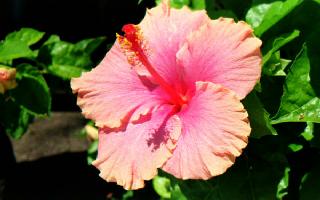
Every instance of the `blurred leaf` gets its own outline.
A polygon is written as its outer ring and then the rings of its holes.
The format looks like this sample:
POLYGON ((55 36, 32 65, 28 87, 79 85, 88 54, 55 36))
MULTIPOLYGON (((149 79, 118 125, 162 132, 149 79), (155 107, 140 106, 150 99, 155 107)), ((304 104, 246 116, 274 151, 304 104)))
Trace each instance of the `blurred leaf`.
POLYGON ((94 160, 95 160, 97 156, 98 146, 98 140, 96 140, 92 142, 89 147, 87 151, 87 161, 90 166, 91 164, 94 160))
POLYGON ((170 179, 169 179, 165 177, 155 176, 152 181, 153 185, 154 188, 158 195, 163 198, 170 199, 171 195, 170 188, 171 187, 170 183, 170 179))
POLYGON ((62 41, 56 36, 51 36, 44 44, 39 53, 39 60, 47 65, 49 73, 64 79, 69 79, 73 77, 79 77, 82 72, 90 70, 93 66, 93 63, 91 59, 91 55, 101 44, 106 38, 102 37, 91 39, 86 39, 74 44, 62 41))
POLYGON ((93 38, 85 39, 75 44, 75 48, 80 51, 83 51, 90 55, 91 54, 106 40, 106 37, 96 37, 98 38, 93 38))
POLYGON ((303 0, 293 0, 279 1, 261 0, 257 0, 253 2, 253 6, 249 9, 246 16, 246 20, 254 29, 256 36, 260 36, 279 21, 284 17, 290 13, 293 9, 303 2, 303 0))
POLYGON ((9 62, 14 59, 19 58, 28 57, 32 57, 35 55, 29 47, 30 45, 34 44, 40 40, 43 37, 44 33, 28 28, 23 28, 19 31, 11 33, 7 36, 5 40, 0 43, 0 62, 9 62))
POLYGON ((74 77, 80 77, 82 73, 82 72, 86 72, 87 70, 74 66, 70 65, 50 65, 48 69, 50 73, 61 78, 66 79, 70 79, 74 77))
POLYGON ((320 123, 320 100, 317 96, 311 84, 310 80, 310 62, 308 56, 308 52, 305 44, 290 68, 289 73, 286 79, 284 87, 284 91, 283 95, 281 99, 281 103, 278 112, 272 121, 273 124, 285 122, 316 122, 320 123))
POLYGON ((303 136, 305 140, 310 141, 312 140, 314 136, 313 137, 314 124, 310 122, 307 122, 307 125, 304 131, 301 135, 303 136))
POLYGON ((122 197, 122 200, 127 200, 133 197, 134 196, 134 192, 132 191, 128 191, 124 193, 122 197))
POLYGON ((206 0, 191 0, 192 8, 195 10, 202 10, 206 8, 206 0))
POLYGON ((170 180, 168 177, 162 176, 155 176, 152 182, 154 189, 161 198, 161 200, 187 200, 187 198, 182 193, 178 184, 174 179, 170 180))
POLYGON ((48 86, 45 80, 41 74, 33 66, 26 64, 24 64, 17 67, 17 78, 18 86, 10 92, 15 101, 30 113, 36 115, 49 115, 51 108, 51 97, 48 86))
POLYGON ((284 174, 278 185, 277 190, 277 199, 283 199, 284 196, 288 194, 289 177, 290 168, 286 167, 284 173, 284 174))
POLYGON ((295 30, 294 31, 290 33, 284 34, 272 40, 272 44, 271 44, 264 46, 263 50, 262 50, 264 54, 263 59, 263 65, 269 60, 274 53, 275 53, 282 47, 293 40, 297 37, 299 36, 300 32, 301 31, 295 30))
POLYGON ((269 116, 268 112, 264 109, 262 104, 254 91, 253 91, 245 98, 243 102, 247 111, 249 115, 249 119, 250 123, 252 129, 250 137, 257 138, 259 138, 265 135, 273 135, 277 134, 275 129, 271 125, 269 116))
POLYGON ((7 134, 16 139, 19 139, 27 130, 29 123, 32 119, 32 118, 25 109, 21 108, 15 103, 10 99, 5 99, 5 96, 4 96, 0 94, 0 107, 1 113, 0 118, 0 122, 3 126, 4 127, 7 134))
MULTIPOLYGON (((320 160, 318 159, 318 160, 314 166, 311 170, 304 178, 300 187, 300 200, 316 200, 320 199, 320 195, 319 191, 320 185, 320 160)), ((318 158, 319 158, 320 155, 318 155, 318 158)))
POLYGON ((300 151, 303 147, 304 146, 300 144, 296 144, 292 143, 293 144, 289 144, 288 147, 292 152, 296 152, 300 151))

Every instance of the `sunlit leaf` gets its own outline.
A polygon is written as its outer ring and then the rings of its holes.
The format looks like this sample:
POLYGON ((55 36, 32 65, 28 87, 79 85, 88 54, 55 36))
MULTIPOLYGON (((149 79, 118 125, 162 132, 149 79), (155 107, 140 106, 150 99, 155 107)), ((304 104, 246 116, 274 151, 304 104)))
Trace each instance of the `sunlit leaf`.
POLYGON ((316 122, 320 123, 320 100, 317 96, 311 84, 310 73, 310 60, 309 60, 307 47, 304 45, 303 49, 299 54, 290 68, 289 73, 286 79, 284 87, 284 93, 281 99, 281 104, 278 112, 274 118, 273 117, 272 123, 293 122, 316 122))
POLYGON ((257 36, 260 36, 279 21, 284 17, 289 14, 292 10, 303 2, 303 0, 293 0, 279 1, 261 0, 257 0, 253 2, 253 6, 251 7, 247 13, 246 17, 246 21, 253 27, 257 36))

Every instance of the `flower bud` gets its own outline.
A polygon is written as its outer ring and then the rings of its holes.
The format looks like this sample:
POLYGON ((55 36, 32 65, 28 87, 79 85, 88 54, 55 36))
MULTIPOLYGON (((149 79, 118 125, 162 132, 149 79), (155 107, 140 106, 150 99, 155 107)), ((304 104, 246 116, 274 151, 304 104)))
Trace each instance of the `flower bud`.
POLYGON ((15 88, 17 84, 16 81, 16 69, 14 68, 9 68, 0 66, 0 93, 3 94, 7 90, 15 88))

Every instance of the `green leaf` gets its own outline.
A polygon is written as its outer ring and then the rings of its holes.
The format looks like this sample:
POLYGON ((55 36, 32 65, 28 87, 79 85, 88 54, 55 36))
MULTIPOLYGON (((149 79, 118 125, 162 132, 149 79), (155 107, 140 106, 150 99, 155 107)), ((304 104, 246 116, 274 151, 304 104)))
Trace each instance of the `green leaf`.
POLYGON ((91 164, 94 160, 95 160, 97 156, 98 146, 98 140, 96 140, 92 142, 89 147, 87 151, 87 161, 90 166, 91 164))
POLYGON ((45 80, 41 74, 32 66, 27 64, 23 64, 17 67, 17 78, 18 86, 14 89, 10 91, 11 96, 14 98, 15 102, 19 104, 31 114, 36 115, 49 115, 51 108, 51 97, 48 86, 45 80))
POLYGON ((5 96, 4 96, 0 94, 0 107, 1 113, 0 118, 0 122, 3 126, 5 129, 6 133, 10 135, 12 138, 19 139, 27 130, 28 126, 32 119, 32 118, 25 109, 21 108, 15 103, 10 99, 5 99, 5 96))
POLYGON ((153 182, 153 187, 158 195, 164 200, 164 199, 169 200, 187 200, 187 199, 181 191, 177 181, 173 180, 175 179, 169 180, 171 179, 165 176, 157 176, 153 179, 152 184, 153 182))
POLYGON ((292 152, 296 152, 300 151, 303 147, 304 146, 300 144, 296 144, 292 143, 293 144, 289 144, 288 147, 292 152))
POLYGON ((215 2, 215 1, 210 0, 206 0, 206 9, 208 16, 212 19, 216 19, 220 17, 224 17, 235 18, 233 19, 237 20, 237 17, 235 13, 231 10, 224 9, 218 8, 215 2))
POLYGON ((281 102, 280 107, 276 115, 272 121, 273 124, 287 122, 316 122, 320 123, 320 100, 317 96, 311 84, 310 73, 310 62, 306 45, 304 45, 301 51, 290 68, 289 73, 286 79, 284 87, 284 92, 281 98, 281 102))
POLYGON ((170 183, 170 179, 169 179, 165 177, 155 176, 152 181, 153 185, 154 188, 157 193, 160 197, 168 199, 171 198, 171 194, 170 189, 171 185, 170 183))
POLYGON ((254 29, 256 36, 260 36, 274 25, 284 17, 289 14, 292 10, 303 2, 303 0, 293 0, 279 1, 261 0, 258 0, 254 1, 253 5, 248 11, 246 16, 246 20, 254 29))
POLYGON ((264 54, 263 59, 263 65, 269 60, 274 53, 275 53, 282 47, 293 40, 299 36, 300 32, 301 31, 295 30, 294 31, 290 33, 284 34, 272 40, 272 44, 270 45, 267 44, 262 50, 264 54))
POLYGON ((182 8, 184 6, 188 6, 190 4, 190 0, 170 0, 170 3, 171 7, 176 8, 182 8))
POLYGON ((202 10, 206 8, 206 1, 204 0, 191 0, 192 8, 195 10, 202 10))
POLYGON ((264 75, 273 76, 286 76, 285 68, 291 63, 291 60, 283 59, 280 56, 280 51, 276 51, 278 52, 273 53, 269 60, 264 64, 262 70, 264 75))
POLYGON ((48 67, 48 70, 50 74, 57 76, 64 79, 70 79, 74 77, 80 77, 82 73, 82 72, 86 72, 88 70, 80 68, 75 66, 69 65, 59 65, 53 64, 48 67))
POLYGON ((34 29, 28 28, 22 28, 22 29, 16 32, 10 33, 6 38, 6 40, 11 41, 19 41, 28 45, 29 46, 30 46, 36 43, 43 37, 45 33, 43 32, 38 31, 34 29))
POLYGON ((316 200, 320 199, 320 192, 319 194, 320 182, 320 162, 318 159, 318 161, 314 166, 309 173, 307 173, 303 180, 301 185, 300 188, 300 200, 316 200))
POLYGON ((77 49, 79 51, 83 51, 90 55, 91 54, 106 40, 106 37, 99 37, 95 38, 91 38, 82 40, 75 44, 75 49, 77 49))
POLYGON ((284 196, 288 194, 289 177, 290 168, 288 167, 286 167, 284 173, 284 174, 278 185, 277 190, 277 198, 279 199, 283 199, 284 196))
POLYGON ((34 44, 40 40, 43 37, 44 33, 28 28, 22 28, 20 31, 14 32, 8 35, 5 40, 0 43, 0 62, 10 62, 14 59, 26 57, 27 58, 32 57, 35 55, 29 47, 30 45, 34 44))
POLYGON ((266 135, 273 135, 277 134, 275 129, 272 127, 271 122, 269 117, 269 113, 265 110, 262 104, 254 91, 253 91, 245 98, 243 102, 247 111, 249 115, 249 119, 250 123, 252 129, 250 137, 257 138, 259 138, 266 135))
POLYGON ((86 39, 74 44, 62 41, 56 36, 52 36, 45 42, 39 53, 39 60, 46 65, 49 73, 64 79, 70 79, 74 77, 80 77, 81 73, 89 70, 93 67, 93 63, 91 59, 91 55, 96 49, 106 38, 102 37, 91 39, 86 39))
POLYGON ((301 134, 305 140, 310 141, 312 140, 314 136, 313 133, 314 128, 314 124, 310 122, 307 122, 307 125, 303 133, 301 134))
POLYGON ((133 197, 134 197, 134 193, 131 189, 131 191, 128 191, 123 194, 122 199, 123 200, 127 200, 133 197))

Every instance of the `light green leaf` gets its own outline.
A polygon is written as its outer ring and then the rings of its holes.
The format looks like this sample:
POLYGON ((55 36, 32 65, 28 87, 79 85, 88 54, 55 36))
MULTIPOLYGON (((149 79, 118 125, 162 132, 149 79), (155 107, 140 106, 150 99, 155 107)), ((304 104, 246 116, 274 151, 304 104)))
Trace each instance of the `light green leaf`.
POLYGON ((183 8, 181 7, 186 6, 190 5, 190 0, 170 0, 170 3, 171 7, 176 8, 183 8))
POLYGON ((314 124, 310 122, 307 122, 307 125, 303 133, 301 134, 305 140, 310 141, 312 140, 314 136, 313 134, 314 128, 314 124))
POLYGON ((161 197, 161 200, 187 200, 187 199, 181 191, 179 186, 177 182, 173 179, 171 179, 165 176, 157 176, 153 179, 152 184, 153 182, 153 187, 158 195, 161 197))
POLYGON ((11 33, 7 36, 5 40, 10 41, 18 41, 26 44, 29 46, 36 43, 43 37, 45 33, 43 32, 38 31, 34 29, 28 28, 22 28, 22 29, 16 32, 11 33))
POLYGON ((13 97, 16 103, 17 103, 25 109, 31 114, 36 115, 49 115, 51 108, 51 97, 48 86, 45 80, 41 74, 32 66, 27 64, 24 64, 17 67, 17 80, 18 86, 14 89, 10 91, 11 96, 13 97))
POLYGON ((286 79, 284 87, 284 92, 281 98, 281 102, 280 107, 275 117, 273 118, 272 123, 274 124, 286 122, 316 122, 320 123, 320 100, 317 96, 311 84, 310 73, 310 62, 308 56, 308 52, 305 44, 290 68, 289 73, 286 79))
POLYGON ((253 91, 245 98, 243 103, 244 103, 246 109, 249 115, 249 119, 250 123, 252 129, 250 137, 257 138, 259 138, 265 135, 273 135, 277 134, 275 129, 272 127, 271 122, 269 117, 269 113, 265 110, 262 104, 254 91, 253 91))
POLYGON ((192 8, 192 9, 197 10, 202 10, 206 8, 206 1, 204 0, 191 0, 192 8))
POLYGON ((246 20, 254 29, 256 36, 260 36, 279 21, 284 17, 289 14, 292 10, 303 2, 303 0, 293 0, 279 1, 261 0, 258 0, 254 1, 253 5, 248 11, 246 15, 246 20))
POLYGON ((44 33, 28 28, 23 28, 19 31, 11 33, 7 36, 5 40, 0 43, 0 62, 9 62, 14 59, 26 57, 26 58, 33 57, 35 56, 34 52, 28 47, 33 44, 34 44, 40 40, 43 37, 44 33))
POLYGON ((98 140, 96 140, 92 142, 89 147, 87 151, 87 161, 90 166, 94 160, 95 160, 97 156, 98 146, 98 140))
POLYGON ((171 197, 170 187, 171 187, 170 183, 170 179, 169 179, 165 177, 155 176, 152 181, 153 185, 154 188, 158 195, 163 198, 170 199, 171 197))

